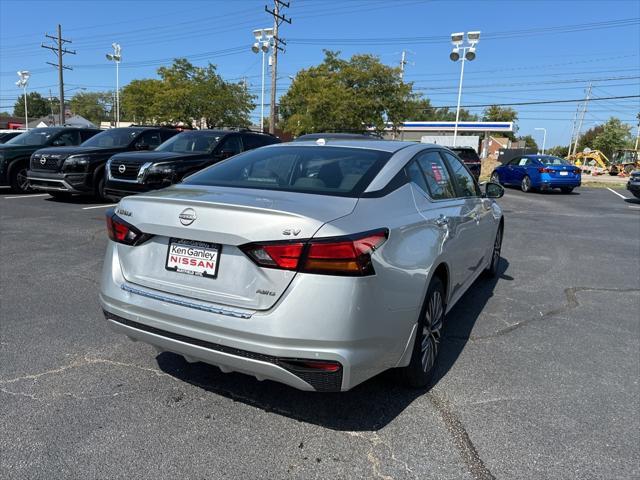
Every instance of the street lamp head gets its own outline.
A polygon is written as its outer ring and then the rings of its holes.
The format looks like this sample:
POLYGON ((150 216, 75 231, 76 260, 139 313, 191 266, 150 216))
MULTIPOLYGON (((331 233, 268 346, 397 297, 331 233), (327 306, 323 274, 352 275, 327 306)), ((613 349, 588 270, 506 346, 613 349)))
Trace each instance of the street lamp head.
POLYGON ((460 49, 456 47, 455 47, 450 54, 450 59, 455 62, 456 60, 457 62, 460 58, 460 49))
POLYGON ((466 52, 465 55, 466 60, 471 61, 475 59, 476 57, 476 48, 474 47, 469 47, 466 52))
POLYGON ((252 45, 251 50, 255 53, 259 53, 260 50, 260 46, 258 42, 256 42, 252 45))
POLYGON ((268 41, 265 41, 261 43, 261 49, 264 53, 268 52, 269 48, 270 45, 268 41))
POLYGON ((456 33, 452 33, 451 36, 451 43, 455 46, 459 46, 462 42, 464 38, 464 34, 463 32, 460 32, 456 33))
POLYGON ((467 33, 467 39, 473 44, 474 44, 479 42, 481 32, 479 31, 473 31, 467 33))

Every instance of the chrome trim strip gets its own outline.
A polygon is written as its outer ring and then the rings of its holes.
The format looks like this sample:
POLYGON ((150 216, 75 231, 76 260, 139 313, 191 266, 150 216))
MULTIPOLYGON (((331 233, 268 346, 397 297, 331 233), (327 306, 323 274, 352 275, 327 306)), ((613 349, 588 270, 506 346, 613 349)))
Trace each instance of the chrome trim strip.
POLYGON ((126 292, 135 294, 156 300, 162 301, 176 305, 212 313, 219 314, 239 318, 247 319, 251 318, 252 314, 220 307, 215 307, 189 301, 181 300, 177 298, 164 295, 133 287, 126 284, 122 284, 121 289, 126 292))
POLYGON ((31 185, 32 188, 36 190, 51 191, 62 191, 75 192, 75 189, 69 184, 66 181, 57 179, 48 179, 36 177, 31 177, 27 176, 27 180, 32 180, 40 182, 45 182, 58 184, 62 185, 59 187, 43 185, 31 185))

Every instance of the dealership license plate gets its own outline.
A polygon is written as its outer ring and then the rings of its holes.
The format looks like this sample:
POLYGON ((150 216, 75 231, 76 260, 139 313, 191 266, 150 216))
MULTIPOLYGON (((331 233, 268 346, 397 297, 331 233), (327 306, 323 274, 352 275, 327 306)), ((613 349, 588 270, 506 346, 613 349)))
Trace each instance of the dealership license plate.
POLYGON ((217 274, 217 270, 219 261, 220 245, 204 242, 171 238, 169 242, 165 268, 168 270, 191 275, 204 277, 215 278, 217 274))
POLYGON ((561 171, 559 174, 562 176, 567 176, 568 174, 568 172, 566 171, 561 171))

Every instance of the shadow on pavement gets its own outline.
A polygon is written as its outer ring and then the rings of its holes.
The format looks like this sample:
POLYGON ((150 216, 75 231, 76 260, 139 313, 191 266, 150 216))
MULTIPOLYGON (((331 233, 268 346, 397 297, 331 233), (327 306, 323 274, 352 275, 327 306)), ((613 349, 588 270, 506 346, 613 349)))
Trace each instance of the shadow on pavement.
MULTIPOLYGON (((382 428, 396 418, 418 397, 426 393, 427 389, 408 389, 395 380, 393 370, 385 372, 344 393, 324 393, 304 392, 270 381, 259 382, 253 377, 236 373, 224 374, 216 367, 202 363, 188 364, 181 355, 165 352, 156 357, 161 370, 176 378, 205 390, 260 409, 286 416, 290 418, 336 430, 349 431, 374 431, 382 428)), ((449 314, 443 346, 435 383, 452 368, 468 340, 473 327, 499 280, 513 280, 504 273, 508 268, 509 262, 502 258, 498 278, 488 280, 480 277, 449 314)))

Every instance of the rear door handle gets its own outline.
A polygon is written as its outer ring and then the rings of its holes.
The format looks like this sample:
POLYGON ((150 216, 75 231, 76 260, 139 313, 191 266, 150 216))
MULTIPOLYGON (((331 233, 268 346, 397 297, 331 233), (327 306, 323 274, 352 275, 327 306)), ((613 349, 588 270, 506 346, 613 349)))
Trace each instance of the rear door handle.
POLYGON ((447 216, 441 214, 434 222, 437 226, 442 227, 446 226, 449 224, 449 220, 447 216))

